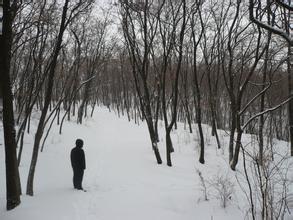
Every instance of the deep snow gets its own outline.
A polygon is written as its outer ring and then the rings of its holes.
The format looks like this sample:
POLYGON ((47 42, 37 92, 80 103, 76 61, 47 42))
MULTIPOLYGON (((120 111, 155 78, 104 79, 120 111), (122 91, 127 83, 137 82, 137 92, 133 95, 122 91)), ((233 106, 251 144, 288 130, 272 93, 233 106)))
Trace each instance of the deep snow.
MULTIPOLYGON (((86 119, 83 125, 77 125, 75 121, 65 123, 62 135, 59 135, 57 124, 52 130, 45 145, 44 152, 40 153, 37 166, 34 184, 34 197, 25 196, 25 189, 33 139, 33 135, 26 136, 23 157, 20 168, 22 187, 24 194, 21 198, 22 202, 20 206, 9 212, 5 210, 5 171, 3 137, 1 127, 0 148, 0 220, 16 220, 20 219, 35 220, 69 219, 98 220, 180 220, 211 219, 215 220, 244 219, 246 214, 247 205, 239 188, 235 185, 235 189, 227 208, 223 209, 217 196, 213 191, 208 192, 209 201, 204 201, 199 178, 196 169, 201 171, 206 181, 219 174, 232 177, 236 174, 229 169, 227 162, 227 149, 218 150, 212 137, 206 138, 206 165, 198 164, 198 150, 195 146, 198 139, 196 133, 190 134, 183 128, 184 124, 179 124, 178 130, 173 133, 172 138, 176 152, 172 154, 173 167, 166 166, 165 157, 164 133, 162 123, 160 127, 162 140, 159 145, 162 158, 164 162, 162 165, 157 165, 151 147, 146 126, 144 122, 137 125, 128 121, 126 117, 119 118, 115 113, 109 111, 105 108, 98 108, 95 112, 94 117, 86 119), (87 169, 86 168, 83 185, 87 192, 77 191, 72 188, 72 172, 69 159, 70 151, 74 144, 76 138, 83 138, 87 169)), ((221 141, 224 147, 229 137, 222 137, 221 141)), ((205 127, 206 133, 209 133, 208 128, 205 127)))

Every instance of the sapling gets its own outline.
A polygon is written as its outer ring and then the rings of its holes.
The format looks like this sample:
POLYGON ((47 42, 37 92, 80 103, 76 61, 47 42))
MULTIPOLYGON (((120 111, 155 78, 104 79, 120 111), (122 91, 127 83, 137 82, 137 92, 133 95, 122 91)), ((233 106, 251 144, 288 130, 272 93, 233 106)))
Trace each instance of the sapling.
POLYGON ((204 200, 207 201, 208 201, 207 191, 207 187, 204 179, 200 170, 198 169, 196 169, 197 174, 199 175, 201 186, 201 191, 203 192, 204 200))

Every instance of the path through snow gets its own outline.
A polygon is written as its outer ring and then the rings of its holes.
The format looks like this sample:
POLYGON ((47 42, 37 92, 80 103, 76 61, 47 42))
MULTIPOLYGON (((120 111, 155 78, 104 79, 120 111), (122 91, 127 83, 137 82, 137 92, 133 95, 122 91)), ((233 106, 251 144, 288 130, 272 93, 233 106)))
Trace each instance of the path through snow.
MULTIPOLYGON (((232 207, 225 210, 221 209, 218 202, 198 202, 201 196, 198 187, 198 177, 195 171, 195 167, 197 155, 192 146, 192 137, 188 137, 190 143, 186 145, 179 144, 177 140, 181 135, 172 137, 177 151, 173 156, 174 167, 170 168, 165 165, 157 165, 151 149, 146 127, 143 123, 139 126, 127 121, 125 117, 119 118, 113 113, 109 113, 104 107, 96 111, 94 119, 87 119, 82 127, 74 122, 67 122, 64 126, 63 133, 60 137, 57 127, 51 132, 43 153, 40 153, 35 179, 35 197, 23 196, 21 206, 10 212, 5 211, 4 152, 3 145, 0 145, 0 159, 1 163, 0 170, 0 220, 16 220, 20 219, 35 220, 64 220, 68 219, 73 220, 145 220, 178 220, 211 219, 211 215, 216 219, 234 219, 242 215, 239 209, 232 207), (75 191, 72 186, 72 173, 69 158, 70 151, 74 144, 76 138, 83 138, 87 164, 83 185, 87 192, 75 191)), ((24 192, 31 153, 32 137, 28 137, 25 143, 25 151, 20 169, 23 188, 24 192)), ((160 148, 162 157, 165 162, 164 144, 160 142, 160 148)))

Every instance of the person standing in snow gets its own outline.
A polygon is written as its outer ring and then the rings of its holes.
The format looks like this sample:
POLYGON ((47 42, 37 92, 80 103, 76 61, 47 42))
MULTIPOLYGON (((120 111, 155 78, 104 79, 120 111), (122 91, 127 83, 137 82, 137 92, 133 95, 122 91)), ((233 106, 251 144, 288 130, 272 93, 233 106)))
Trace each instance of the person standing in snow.
POLYGON ((73 170, 73 182, 74 188, 79 190, 83 190, 82 183, 84 172, 85 168, 86 170, 85 157, 84 150, 82 149, 83 145, 83 140, 81 139, 77 139, 76 141, 76 145, 71 151, 71 156, 70 154, 71 159, 71 163, 73 170))

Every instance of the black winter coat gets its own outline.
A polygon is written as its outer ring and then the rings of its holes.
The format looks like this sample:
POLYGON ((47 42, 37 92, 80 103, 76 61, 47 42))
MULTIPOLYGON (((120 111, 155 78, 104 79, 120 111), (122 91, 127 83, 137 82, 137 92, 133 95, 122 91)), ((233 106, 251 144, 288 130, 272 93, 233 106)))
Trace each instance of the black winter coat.
POLYGON ((76 147, 71 150, 71 164, 73 169, 80 169, 84 170, 86 168, 85 159, 85 155, 83 149, 79 148, 80 147, 76 147))

